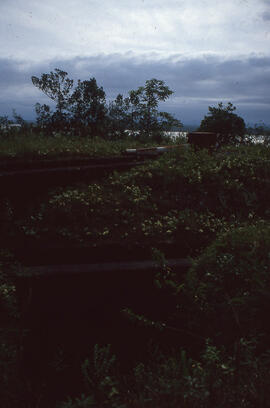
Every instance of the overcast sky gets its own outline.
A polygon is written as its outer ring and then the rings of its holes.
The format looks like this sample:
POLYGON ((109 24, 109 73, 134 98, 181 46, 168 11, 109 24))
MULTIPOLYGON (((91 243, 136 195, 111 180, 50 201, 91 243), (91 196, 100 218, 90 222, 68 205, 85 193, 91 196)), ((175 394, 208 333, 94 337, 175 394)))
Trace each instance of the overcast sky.
POLYGON ((48 98, 32 85, 31 75, 39 76, 57 68, 67 71, 70 78, 84 80, 95 76, 99 86, 103 86, 108 99, 113 98, 119 93, 127 95, 128 91, 144 84, 147 79, 155 78, 163 80, 175 92, 162 108, 172 113, 185 124, 199 123, 208 110, 208 106, 230 101, 237 107, 237 113, 245 119, 246 123, 270 123, 270 0, 97 0, 47 0, 43 2, 36 0, 0 0, 0 115, 11 115, 12 107, 27 120, 35 117, 34 106, 36 102, 49 103, 48 98))

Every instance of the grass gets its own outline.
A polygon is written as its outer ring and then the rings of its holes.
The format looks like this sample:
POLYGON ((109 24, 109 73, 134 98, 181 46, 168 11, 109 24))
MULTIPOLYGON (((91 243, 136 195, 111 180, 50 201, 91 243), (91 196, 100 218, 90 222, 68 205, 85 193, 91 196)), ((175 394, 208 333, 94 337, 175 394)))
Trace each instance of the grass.
POLYGON ((53 159, 87 157, 98 157, 115 156, 119 155, 128 148, 144 147, 148 143, 142 143, 137 140, 128 137, 124 140, 106 140, 101 138, 95 137, 94 138, 69 136, 64 134, 57 134, 53 136, 46 136, 42 134, 27 134, 22 134, 4 135, 0 136, 0 157, 1 161, 14 161, 14 159, 23 159, 28 160, 43 159, 53 159))

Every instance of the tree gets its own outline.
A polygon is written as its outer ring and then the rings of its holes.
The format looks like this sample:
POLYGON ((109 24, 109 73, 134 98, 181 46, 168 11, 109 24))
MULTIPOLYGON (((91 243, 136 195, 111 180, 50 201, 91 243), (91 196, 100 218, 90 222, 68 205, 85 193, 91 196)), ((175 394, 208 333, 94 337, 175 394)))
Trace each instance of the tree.
POLYGON ((8 126, 10 121, 8 120, 8 116, 0 116, 0 135, 2 132, 6 132, 8 130, 8 126))
POLYGON ((173 128, 182 128, 182 123, 166 112, 158 112, 158 103, 164 101, 173 93, 163 81, 155 79, 147 80, 145 85, 129 92, 129 96, 126 98, 119 94, 116 99, 107 106, 106 103, 106 95, 102 87, 98 87, 95 77, 84 81, 78 80, 76 87, 74 88, 74 81, 68 78, 66 72, 56 68, 55 71, 48 74, 42 74, 41 78, 33 76, 32 79, 33 84, 41 90, 51 99, 56 103, 56 108, 54 112, 45 103, 44 105, 36 104, 37 122, 48 130, 62 130, 68 127, 80 134, 104 135, 106 133, 112 135, 123 135, 126 129, 139 131, 140 135, 144 138, 145 136, 161 140, 162 136, 162 132, 170 130, 173 128))
POLYGON ((98 87, 97 82, 95 78, 91 78, 88 80, 83 81, 79 80, 75 89, 69 99, 69 109, 72 115, 71 126, 80 131, 80 132, 87 131, 94 135, 102 134, 104 130, 105 119, 107 110, 106 105, 106 95, 102 87, 98 87))
MULTIPOLYGON (((55 113, 51 115, 51 121, 55 129, 61 130, 66 125, 68 117, 68 110, 69 104, 70 92, 73 86, 73 81, 67 77, 67 72, 61 70, 56 68, 55 72, 51 72, 48 74, 42 74, 41 78, 36 77, 32 75, 32 83, 43 92, 51 99, 56 103, 56 109, 55 113)), ((47 105, 43 105, 44 110, 48 115, 47 105)), ((41 105, 36 106, 36 112, 40 110, 41 105)))
POLYGON ((40 103, 36 103, 35 105, 35 109, 37 117, 37 120, 36 120, 38 127, 42 128, 46 131, 51 131, 53 126, 53 120, 52 122, 53 113, 51 110, 50 106, 46 104, 41 105, 40 103))
POLYGON ((36 110, 38 123, 48 130, 62 130, 68 127, 82 134, 89 132, 95 135, 102 133, 102 127, 104 127, 106 112, 106 106, 105 93, 102 87, 98 87, 95 77, 84 81, 78 80, 77 85, 74 90, 74 80, 67 78, 67 72, 55 68, 55 71, 48 74, 42 74, 41 78, 33 76, 32 79, 33 84, 37 87, 56 103, 56 108, 53 112, 48 105, 44 105, 36 104, 35 108, 36 110))
POLYGON ((129 92, 130 112, 129 118, 130 118, 129 122, 132 130, 139 130, 142 136, 160 138, 160 134, 165 130, 170 130, 172 126, 180 128, 182 127, 182 123, 168 113, 158 111, 158 106, 159 102, 167 100, 171 96, 173 92, 165 85, 164 81, 158 80, 154 78, 146 81, 145 86, 129 92))
POLYGON ((225 108, 222 102, 220 102, 217 107, 209 107, 209 112, 207 116, 202 120, 198 131, 213 132, 217 134, 217 142, 219 146, 230 144, 234 144, 243 143, 245 138, 246 128, 244 120, 233 112, 237 109, 230 101, 225 108))
POLYGON ((56 68, 55 72, 51 72, 48 74, 42 74, 41 78, 38 78, 32 75, 32 83, 41 90, 51 99, 56 103, 56 110, 62 113, 67 108, 69 95, 70 91, 73 86, 73 80, 67 78, 67 72, 61 70, 56 68))
POLYGON ((130 98, 124 98, 122 94, 118 94, 114 101, 109 103, 108 112, 108 130, 111 135, 114 136, 120 137, 124 135, 126 130, 128 130, 130 122, 129 120, 130 104, 130 98))
POLYGON ((27 127, 27 123, 26 122, 21 115, 17 113, 15 109, 12 110, 13 114, 13 117, 16 123, 21 125, 21 126, 25 128, 27 127))

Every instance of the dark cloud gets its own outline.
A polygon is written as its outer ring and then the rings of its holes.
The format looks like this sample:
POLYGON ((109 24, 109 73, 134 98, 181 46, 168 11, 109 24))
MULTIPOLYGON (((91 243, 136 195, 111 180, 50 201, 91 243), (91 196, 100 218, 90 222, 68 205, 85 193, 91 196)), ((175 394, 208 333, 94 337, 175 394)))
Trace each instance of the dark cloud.
POLYGON ((70 78, 83 80, 95 77, 99 85, 103 86, 108 98, 114 98, 119 92, 127 95, 129 90, 134 89, 143 84, 147 79, 154 78, 162 79, 174 92, 174 96, 161 107, 173 113, 185 123, 193 121, 198 123, 207 112, 209 105, 215 105, 220 101, 230 101, 236 105, 238 113, 242 115, 247 122, 269 121, 270 96, 270 58, 253 56, 249 58, 238 58, 225 60, 220 57, 208 55, 188 59, 178 55, 161 59, 155 54, 137 57, 131 53, 123 55, 117 54, 82 57, 66 60, 55 59, 46 63, 31 65, 24 62, 5 59, 0 59, 0 115, 7 114, 14 108, 28 119, 34 118, 34 104, 38 102, 45 103, 49 100, 31 84, 31 75, 39 76, 43 73, 53 71, 56 67, 68 72, 70 78))
POLYGON ((24 68, 23 71, 20 67, 20 62, 16 61, 16 62, 9 59, 0 59, 0 88, 1 90, 9 86, 15 86, 24 83, 29 79, 27 69, 24 68))
POLYGON ((270 19, 270 11, 264 11, 266 12, 262 13, 262 19, 265 21, 269 21, 270 19))

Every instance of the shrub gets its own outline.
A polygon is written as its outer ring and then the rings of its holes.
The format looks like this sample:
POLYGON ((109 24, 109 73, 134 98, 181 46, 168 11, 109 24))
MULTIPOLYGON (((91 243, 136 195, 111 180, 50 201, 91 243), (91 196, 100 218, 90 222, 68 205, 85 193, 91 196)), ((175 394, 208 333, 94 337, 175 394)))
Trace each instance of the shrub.
POLYGON ((19 393, 21 389, 18 376, 18 348, 20 340, 20 332, 17 326, 18 320, 18 313, 15 295, 15 288, 12 277, 12 273, 15 263, 11 254, 6 252, 7 251, 0 250, 0 385, 0 405, 3 406, 18 407, 18 403, 19 393))
POLYGON ((268 219, 270 215, 269 207, 267 203, 270 199, 270 184, 267 178, 270 162, 266 152, 260 154, 258 149, 247 149, 231 156, 220 158, 211 156, 204 151, 198 153, 188 152, 181 156, 176 153, 172 153, 157 160, 132 169, 124 173, 115 173, 108 179, 89 185, 80 185, 59 189, 50 193, 49 199, 44 200, 40 208, 33 212, 20 224, 25 235, 55 238, 90 243, 127 240, 153 245, 161 241, 181 242, 190 254, 205 247, 214 239, 217 233, 228 229, 232 226, 257 222, 260 218, 268 219))
POLYGON ((265 340, 270 334, 269 317, 270 307, 270 299, 268 290, 270 283, 270 228, 268 223, 260 222, 255 225, 236 228, 218 237, 195 262, 187 277, 188 286, 193 296, 193 300, 198 307, 199 312, 203 319, 201 323, 207 336, 219 338, 222 343, 230 342, 240 337, 261 335, 265 340))
MULTIPOLYGON (((109 373, 98 370, 98 376, 93 362, 91 371, 84 372, 85 385, 92 386, 78 398, 68 400, 56 407, 63 408, 104 407, 121 408, 139 407, 146 408, 172 408, 179 406, 194 408, 205 408, 217 406, 221 408, 251 408, 255 406, 263 408, 267 405, 268 389, 269 385, 268 366, 270 362, 270 356, 269 352, 258 358, 253 356, 253 342, 240 339, 237 355, 227 353, 223 347, 217 348, 208 339, 200 358, 196 360, 190 357, 186 351, 180 348, 164 355, 153 343, 151 350, 151 357, 148 362, 138 363, 133 370, 127 373, 109 373), (92 385, 92 378, 98 378, 98 382, 93 389, 92 385)), ((97 348, 103 353, 103 366, 112 358, 105 352, 106 348, 97 348)), ((90 367, 88 358, 82 366, 90 367)))

